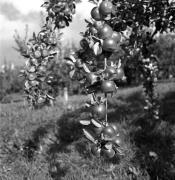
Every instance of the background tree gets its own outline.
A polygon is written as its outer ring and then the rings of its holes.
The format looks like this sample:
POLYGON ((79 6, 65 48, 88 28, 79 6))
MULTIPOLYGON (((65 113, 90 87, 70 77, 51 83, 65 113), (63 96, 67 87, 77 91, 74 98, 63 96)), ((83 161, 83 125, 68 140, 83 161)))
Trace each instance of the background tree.
POLYGON ((170 76, 174 77, 175 75, 175 36, 172 34, 163 34, 165 35, 160 35, 157 39, 157 41, 153 47, 153 50, 154 52, 157 56, 159 60, 159 67, 160 69, 159 78, 169 78, 170 76))

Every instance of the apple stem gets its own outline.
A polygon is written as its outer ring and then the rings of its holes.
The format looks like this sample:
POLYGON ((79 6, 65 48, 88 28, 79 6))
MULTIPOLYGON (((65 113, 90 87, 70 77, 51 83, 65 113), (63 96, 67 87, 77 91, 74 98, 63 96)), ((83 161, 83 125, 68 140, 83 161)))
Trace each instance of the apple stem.
POLYGON ((104 58, 104 69, 106 69, 107 65, 107 58, 104 58))
POLYGON ((107 94, 108 93, 105 93, 105 97, 106 101, 105 102, 106 109, 105 122, 106 127, 108 123, 108 112, 107 114, 108 107, 107 94))
MULTIPOLYGON (((105 98, 106 102, 105 100, 106 111, 105 120, 105 125, 107 126, 108 121, 108 117, 107 114, 108 116, 107 112, 108 106, 107 97, 107 93, 105 93, 105 98)), ((104 61, 104 71, 106 69, 107 65, 107 58, 105 56, 104 61)))

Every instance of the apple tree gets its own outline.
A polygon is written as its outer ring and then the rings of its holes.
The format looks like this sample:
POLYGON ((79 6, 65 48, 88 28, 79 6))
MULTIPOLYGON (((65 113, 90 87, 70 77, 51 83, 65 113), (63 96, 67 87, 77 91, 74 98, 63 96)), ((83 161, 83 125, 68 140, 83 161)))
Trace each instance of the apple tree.
MULTIPOLYGON (((155 88, 158 72, 158 59, 152 51, 152 46, 156 41, 155 36, 161 33, 174 31, 175 21, 175 5, 173 1, 163 0, 159 1, 153 0, 102 0, 104 1, 90 0, 96 5, 91 12, 91 20, 87 21, 87 28, 86 32, 82 33, 83 37, 80 43, 82 49, 69 55, 66 59, 70 67, 70 76, 78 80, 83 87, 86 93, 91 95, 91 101, 86 104, 92 114, 89 120, 83 120, 79 122, 87 127, 83 129, 85 135, 93 144, 91 150, 94 155, 112 158, 116 155, 124 155, 121 136, 116 125, 108 123, 107 109, 108 111, 108 95, 116 92, 120 82, 126 79, 123 68, 124 62, 130 60, 134 57, 138 58, 136 66, 141 75, 145 94, 145 105, 144 109, 148 112, 147 120, 155 120, 159 119, 159 105, 157 95, 155 88), (102 91, 103 95, 97 93, 102 91), (89 130, 89 126, 94 127, 89 130)), ((57 36, 58 30, 67 26, 72 20, 72 16, 75 12, 76 2, 72 0, 50 0, 44 2, 43 6, 45 7, 47 12, 46 23, 42 30, 30 40, 26 52, 29 59, 26 64, 27 69, 23 72, 27 80, 25 84, 29 99, 33 102, 44 102, 49 99, 53 99, 52 93, 52 79, 47 67, 57 53, 55 49, 56 44, 53 37, 57 36)))
POLYGON ((92 147, 92 153, 98 156, 103 155, 111 158, 115 156, 115 154, 123 154, 122 149, 122 145, 119 132, 112 124, 108 123, 107 112, 107 100, 108 94, 112 94, 117 91, 117 87, 120 81, 126 80, 123 68, 124 62, 131 61, 133 57, 137 59, 136 67, 139 71, 140 75, 142 79, 145 96, 145 104, 146 118, 149 122, 154 124, 159 118, 159 105, 157 92, 155 90, 156 83, 158 78, 158 59, 152 50, 152 47, 156 41, 156 36, 162 33, 174 32, 175 23, 175 5, 173 1, 161 0, 163 1, 149 0, 108 0, 98 1, 92 0, 96 5, 91 12, 92 19, 89 21, 86 20, 87 24, 87 29, 85 33, 82 33, 83 37, 80 43, 81 49, 76 53, 67 58, 69 64, 72 66, 71 77, 76 77, 84 86, 86 92, 92 95, 91 102, 87 103, 92 115, 90 120, 81 121, 80 123, 86 126, 83 130, 86 137, 95 144, 92 147), (89 126, 93 126, 94 136, 87 130, 89 126), (98 91, 104 93, 104 96, 97 96, 98 91), (115 59, 111 58, 115 55, 115 59))
MULTIPOLYGON (((56 72, 60 66, 56 63, 56 60, 61 53, 59 40, 61 37, 62 33, 60 33, 60 29, 65 27, 69 25, 72 20, 72 16, 75 12, 75 6, 74 1, 47 1, 41 6, 46 8, 47 14, 46 20, 44 25, 41 30, 38 34, 33 33, 33 37, 28 40, 22 41, 16 41, 20 51, 21 55, 27 58, 25 69, 21 71, 21 75, 25 77, 25 85, 24 90, 28 101, 31 106, 36 108, 46 104, 53 104, 53 100, 54 100, 57 94, 58 89, 58 85, 62 83, 62 80, 60 80, 59 72, 56 72)), ((21 40, 17 36, 15 40, 21 40)))

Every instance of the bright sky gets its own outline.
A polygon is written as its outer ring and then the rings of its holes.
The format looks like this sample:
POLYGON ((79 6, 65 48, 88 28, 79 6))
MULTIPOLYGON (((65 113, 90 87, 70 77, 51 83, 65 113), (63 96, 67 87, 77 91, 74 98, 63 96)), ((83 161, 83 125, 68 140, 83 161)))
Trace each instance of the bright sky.
MULTIPOLYGON (((42 11, 44 12, 43 8, 40 7, 43 1, 44 0, 0 0, 0 25, 1 23, 0 30, 0 65, 2 64, 5 57, 6 57, 7 61, 13 62, 19 64, 23 63, 23 58, 11 47, 15 46, 15 44, 13 38, 15 28, 19 33, 22 37, 24 34, 25 25, 28 24, 29 28, 30 35, 33 31, 38 32, 40 29, 41 21, 40 12, 42 11)), ((92 8, 94 5, 89 3, 88 0, 82 0, 82 3, 77 4, 76 15, 74 15, 74 19, 73 23, 67 28, 63 30, 64 33, 63 40, 64 43, 72 41, 79 43, 76 41, 79 41, 81 37, 80 37, 79 33, 85 29, 85 25, 84 18, 89 18, 90 16, 90 12, 92 8)))

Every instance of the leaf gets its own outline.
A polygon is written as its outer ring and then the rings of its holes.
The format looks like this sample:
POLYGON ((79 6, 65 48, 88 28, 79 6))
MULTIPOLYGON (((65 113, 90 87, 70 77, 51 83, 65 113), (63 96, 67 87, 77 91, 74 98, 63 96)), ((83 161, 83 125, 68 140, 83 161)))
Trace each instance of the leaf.
POLYGON ((50 55, 56 55, 58 52, 55 50, 51 50, 50 53, 50 55))
POLYGON ((27 90, 31 88, 30 87, 29 81, 26 81, 25 83, 25 87, 27 90))
POLYGON ((98 43, 102 44, 103 40, 98 38, 94 36, 92 36, 92 39, 96 42, 100 42, 98 43))
POLYGON ((129 171, 135 175, 138 176, 139 174, 139 173, 135 167, 129 167, 129 171))
POLYGON ((23 74, 25 73, 25 70, 20 70, 20 73, 23 74))
POLYGON ((121 58, 118 63, 118 67, 116 68, 120 68, 121 66, 121 58))
POLYGON ((93 51, 95 55, 98 55, 102 53, 102 47, 101 49, 100 44, 101 43, 97 42, 93 45, 93 51))
POLYGON ((75 63, 76 61, 75 57, 72 55, 69 56, 69 57, 72 61, 73 62, 75 63))
POLYGON ((92 24, 89 20, 85 19, 85 22, 92 25, 92 24))
POLYGON ((80 124, 85 125, 89 125, 90 124, 90 120, 80 120, 80 124))
POLYGON ((32 73, 35 72, 36 69, 35 66, 32 66, 27 70, 32 73))
POLYGON ((47 7, 49 3, 50 2, 45 2, 40 6, 43 7, 47 7))
POLYGON ((101 123, 100 123, 97 121, 93 119, 91 121, 93 125, 97 127, 97 128, 101 128, 102 127, 101 123))
POLYGON ((69 60, 70 61, 66 61, 66 64, 73 66, 74 66, 74 63, 73 62, 69 60))
POLYGON ((70 77, 73 78, 75 71, 75 69, 73 69, 73 70, 69 72, 70 77))
POLYGON ((28 59, 25 63, 26 67, 30 67, 30 60, 28 59))
POLYGON ((84 84, 86 81, 87 80, 83 79, 79 81, 80 84, 84 84))
POLYGON ((45 95, 50 99, 54 100, 55 98, 47 94, 45 95))
POLYGON ((94 138, 87 130, 83 129, 84 135, 85 135, 87 139, 96 144, 96 142, 94 138))
POLYGON ((65 60, 71 61, 73 60, 69 57, 64 57, 65 60))
POLYGON ((92 104, 86 103, 85 102, 85 107, 90 107, 91 105, 92 104))
POLYGON ((88 67, 87 67, 85 63, 83 63, 83 67, 85 71, 85 72, 90 73, 90 71, 88 67))
POLYGON ((125 155, 123 151, 119 146, 118 148, 116 148, 118 154, 121 155, 125 155))

